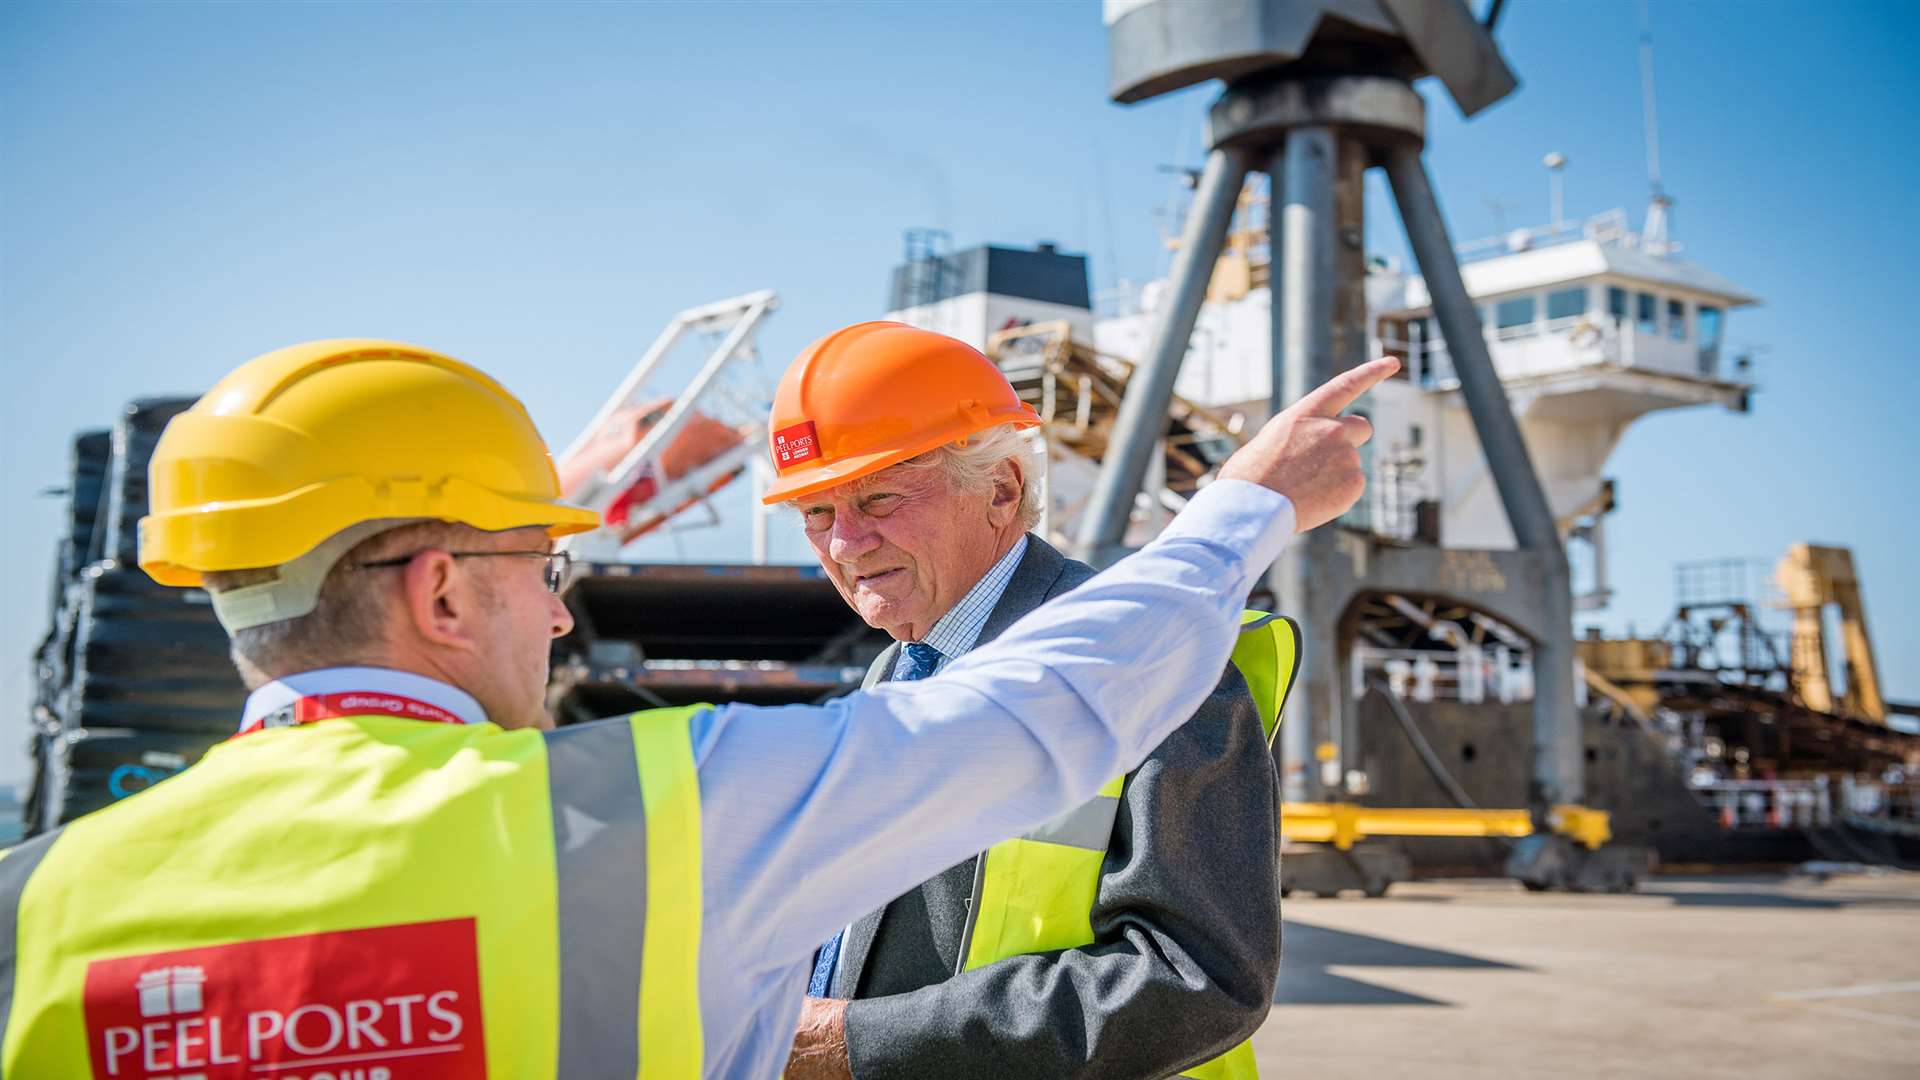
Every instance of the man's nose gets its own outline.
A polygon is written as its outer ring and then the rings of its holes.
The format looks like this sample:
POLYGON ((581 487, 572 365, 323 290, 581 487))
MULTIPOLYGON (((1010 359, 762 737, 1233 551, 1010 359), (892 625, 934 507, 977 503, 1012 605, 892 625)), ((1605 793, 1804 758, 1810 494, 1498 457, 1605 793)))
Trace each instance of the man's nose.
POLYGON ((556 638, 563 636, 572 630, 575 621, 570 611, 558 595, 549 594, 550 636, 556 638))
POLYGON ((837 564, 848 565, 875 550, 882 543, 879 535, 865 515, 854 511, 836 514, 829 542, 829 555, 837 564))

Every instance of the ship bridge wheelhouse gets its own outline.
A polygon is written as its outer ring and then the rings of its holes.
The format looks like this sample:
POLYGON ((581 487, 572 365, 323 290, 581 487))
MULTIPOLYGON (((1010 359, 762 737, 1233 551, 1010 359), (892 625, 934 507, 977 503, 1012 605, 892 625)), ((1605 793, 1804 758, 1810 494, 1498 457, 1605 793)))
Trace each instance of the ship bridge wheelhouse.
MULTIPOLYGON (((1616 483, 1605 475, 1607 462, 1632 421, 1650 412, 1702 404, 1745 412, 1753 386, 1747 361, 1727 356, 1728 312, 1759 302, 1732 282, 1677 256, 1671 244, 1650 241, 1625 228, 1625 214, 1614 212, 1578 225, 1528 230, 1460 249, 1462 272, 1489 351, 1575 565, 1576 606, 1587 611, 1606 606, 1611 593, 1606 573, 1605 520, 1615 503, 1616 483)), ((1363 514, 1349 523, 1393 539, 1420 539, 1453 548, 1506 548, 1514 542, 1464 401, 1423 280, 1378 264, 1366 282, 1372 347, 1403 360, 1403 374, 1376 389, 1371 407, 1376 436, 1366 451, 1372 483, 1363 514)))
MULTIPOLYGON (((1648 251, 1633 233, 1610 228, 1610 214, 1586 225, 1570 238, 1542 230, 1516 233, 1491 254, 1463 252, 1463 276, 1476 305, 1494 366, 1526 414, 1536 419, 1590 420, 1622 423, 1656 409, 1713 403, 1744 412, 1751 387, 1745 359, 1728 360, 1725 347, 1728 311, 1758 302, 1726 279, 1669 253, 1648 251)), ((1390 279, 1374 287, 1374 334, 1378 350, 1403 359, 1409 381, 1432 391, 1449 391, 1458 384, 1421 278, 1390 279)))

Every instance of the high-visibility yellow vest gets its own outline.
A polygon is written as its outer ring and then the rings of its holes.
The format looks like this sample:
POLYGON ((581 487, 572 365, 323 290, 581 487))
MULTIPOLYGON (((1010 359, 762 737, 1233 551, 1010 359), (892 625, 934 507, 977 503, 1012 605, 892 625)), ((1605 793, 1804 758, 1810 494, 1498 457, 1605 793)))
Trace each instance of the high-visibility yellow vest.
POLYGON ((0 856, 0 1074, 7 1078, 314 1077, 354 1078, 626 1076, 680 1080, 701 1075, 703 1052, 697 974, 701 921, 701 806, 687 724, 697 705, 542 732, 363 715, 262 732, 219 745, 185 773, 0 856))
MULTIPOLYGON (((1091 915, 1124 784, 1124 776, 1109 781, 1092 800, 1024 835, 995 845, 982 856, 978 901, 972 906, 961 946, 962 970, 972 970, 1011 956, 1071 948, 1094 942, 1091 915)), ((1269 747, 1277 730, 1284 704, 1298 669, 1301 642, 1298 627, 1290 618, 1247 610, 1231 660, 1252 691, 1269 747)), ((1258 1075, 1251 1041, 1245 1041, 1220 1057, 1182 1071, 1179 1076, 1206 1080, 1252 1080, 1258 1075)))

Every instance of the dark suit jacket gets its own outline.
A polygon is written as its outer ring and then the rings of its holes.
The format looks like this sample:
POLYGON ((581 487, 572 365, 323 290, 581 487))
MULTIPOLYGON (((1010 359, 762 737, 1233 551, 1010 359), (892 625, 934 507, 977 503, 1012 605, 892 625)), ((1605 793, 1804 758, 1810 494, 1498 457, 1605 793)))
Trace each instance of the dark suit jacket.
MULTIPOLYGON (((956 976, 977 859, 968 859, 855 923, 845 941, 832 996, 853 999, 844 1018, 855 1080, 1164 1077, 1224 1052, 1253 1033, 1268 1013, 1281 957, 1277 773, 1245 682, 1229 664, 1219 686, 1188 723, 1171 736, 1127 780, 1092 914, 1095 941, 1079 948, 1014 957, 956 976)), ((1030 535, 1027 550, 979 637, 993 639, 1022 615, 1090 578, 1094 571, 1030 535)), ((898 645, 877 659, 867 682, 889 678, 898 645)))

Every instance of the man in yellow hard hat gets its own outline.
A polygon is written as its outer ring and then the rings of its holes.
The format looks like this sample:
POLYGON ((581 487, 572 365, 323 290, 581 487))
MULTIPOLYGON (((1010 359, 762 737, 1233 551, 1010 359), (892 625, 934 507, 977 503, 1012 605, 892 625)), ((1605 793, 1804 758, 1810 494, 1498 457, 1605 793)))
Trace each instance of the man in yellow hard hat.
POLYGON ((960 857, 1072 807, 1140 758, 1211 688, 1232 644, 1239 602, 1293 532, 1331 519, 1358 498, 1364 422, 1335 414, 1392 365, 1356 370, 1272 422, 1160 540, 925 683, 882 687, 816 708, 686 707, 548 731, 539 703, 549 637, 565 631, 552 538, 593 526, 594 515, 561 503, 551 462, 522 406, 495 382, 459 361, 397 342, 332 340, 280 350, 240 366, 169 427, 154 455, 140 562, 158 581, 208 587, 252 691, 236 737, 178 776, 0 856, 0 1073, 8 1077, 346 1075, 364 1078, 773 1076, 785 1059, 813 947, 838 926, 960 857))
MULTIPOLYGON (((1067 815, 954 864, 829 938, 818 954, 786 1080, 1018 1076, 1251 1080, 1256 1068, 1250 1038, 1268 1014, 1281 956, 1277 771, 1250 683, 1263 686, 1276 718, 1297 656, 1290 623, 1270 617, 1249 621, 1248 640, 1197 710, 1143 764, 1067 815), (1286 632, 1283 650, 1259 636, 1286 632)), ((897 639, 872 665, 866 685, 926 678, 996 638, 1019 618, 1095 576, 1035 534, 1041 495, 1024 429, 1040 423, 992 361, 961 340, 899 323, 874 321, 828 336, 794 362, 775 394, 770 427, 813 431, 820 452, 780 464, 765 500, 794 507, 823 570, 862 618, 897 639)))

